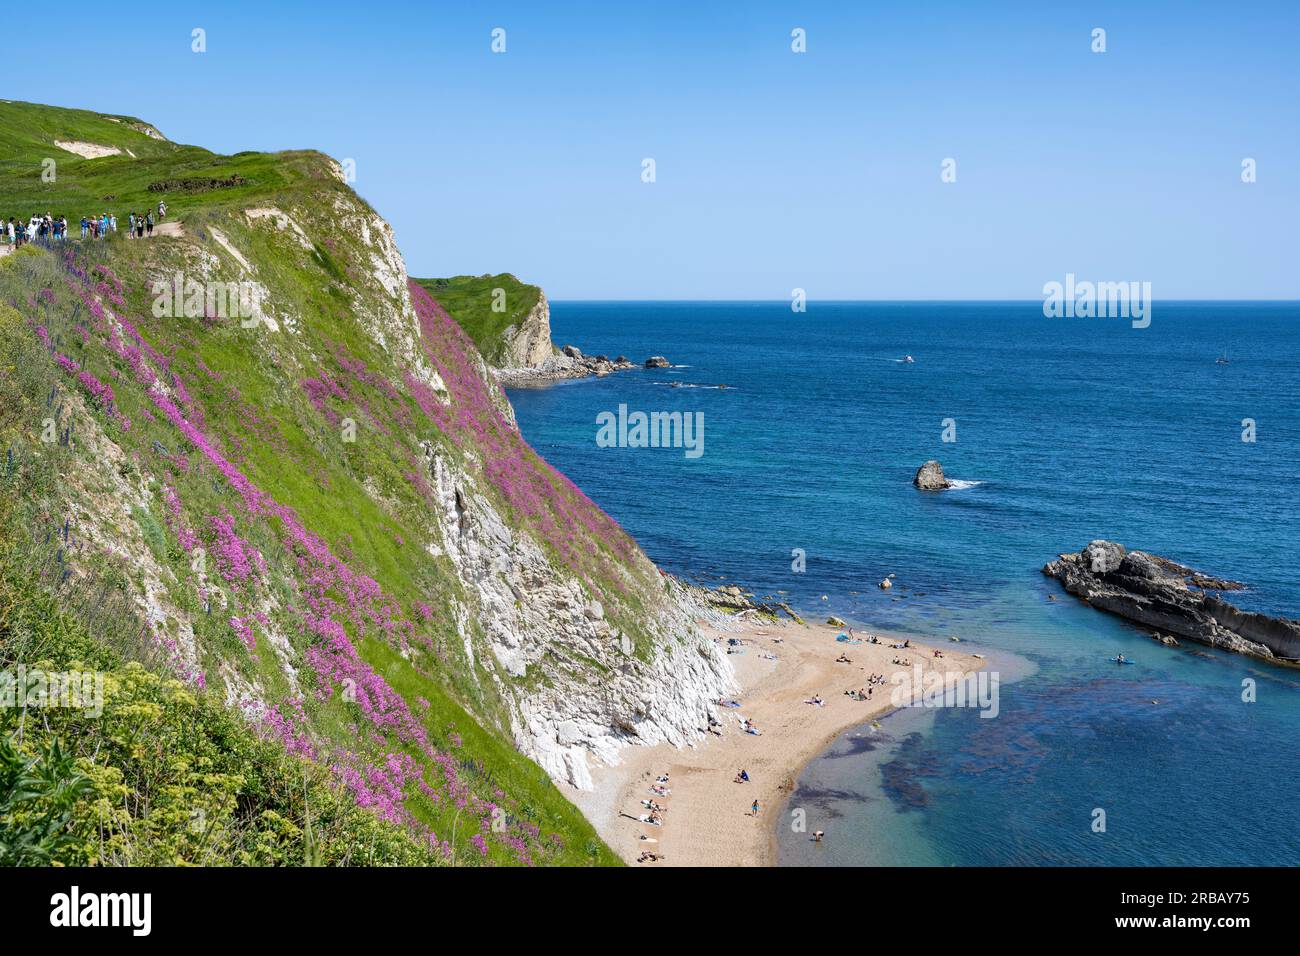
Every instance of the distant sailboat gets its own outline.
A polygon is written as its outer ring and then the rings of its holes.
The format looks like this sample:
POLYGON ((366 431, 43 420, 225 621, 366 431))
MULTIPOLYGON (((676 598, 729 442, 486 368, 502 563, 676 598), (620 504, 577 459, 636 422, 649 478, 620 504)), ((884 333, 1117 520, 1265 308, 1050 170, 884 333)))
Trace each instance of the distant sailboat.
POLYGON ((1230 364, 1230 360, 1226 353, 1223 354, 1215 360, 1215 365, 1226 365, 1230 364))

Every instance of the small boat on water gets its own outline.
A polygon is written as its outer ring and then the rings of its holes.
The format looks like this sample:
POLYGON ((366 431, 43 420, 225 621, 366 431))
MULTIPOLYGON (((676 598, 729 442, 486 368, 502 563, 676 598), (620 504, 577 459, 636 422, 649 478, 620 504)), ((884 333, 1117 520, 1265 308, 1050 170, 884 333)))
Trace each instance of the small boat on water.
POLYGON ((910 354, 904 356, 901 360, 902 363, 907 364, 914 364, 914 358, 910 354))
POLYGON ((1225 356, 1221 356, 1215 360, 1215 365, 1226 365, 1230 364, 1230 360, 1225 356))

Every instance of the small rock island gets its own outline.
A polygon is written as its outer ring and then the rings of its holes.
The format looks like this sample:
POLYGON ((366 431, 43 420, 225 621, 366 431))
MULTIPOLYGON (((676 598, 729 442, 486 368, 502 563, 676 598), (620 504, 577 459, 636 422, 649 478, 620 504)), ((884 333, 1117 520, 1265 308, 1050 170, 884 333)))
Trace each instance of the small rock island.
POLYGON ((930 491, 937 491, 949 489, 953 486, 950 481, 946 479, 940 462, 936 460, 928 460, 918 470, 913 480, 914 486, 921 490, 930 491))

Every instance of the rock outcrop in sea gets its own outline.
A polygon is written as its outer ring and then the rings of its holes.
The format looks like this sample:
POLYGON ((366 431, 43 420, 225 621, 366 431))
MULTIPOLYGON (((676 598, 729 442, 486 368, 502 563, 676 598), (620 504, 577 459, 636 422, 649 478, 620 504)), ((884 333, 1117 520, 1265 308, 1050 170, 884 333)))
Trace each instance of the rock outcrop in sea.
POLYGON ((1244 611, 1222 599, 1219 592, 1244 590, 1245 585, 1205 574, 1158 555, 1126 549, 1122 544, 1096 539, 1079 552, 1063 554, 1042 569, 1043 573, 1061 582, 1067 591, 1091 605, 1165 634, 1186 638, 1200 643, 1277 662, 1300 662, 1300 621, 1244 611))
POLYGON ((928 460, 918 470, 913 480, 913 484, 919 489, 930 491, 944 490, 952 487, 951 483, 946 479, 940 462, 936 460, 928 460))
POLYGON ((551 356, 538 366, 529 368, 509 368, 495 369, 494 374, 503 385, 512 386, 543 385, 562 380, 595 376, 601 377, 617 371, 624 371, 637 368, 637 364, 622 360, 612 360, 605 356, 586 356, 574 349, 577 355, 570 355, 563 352, 551 356))

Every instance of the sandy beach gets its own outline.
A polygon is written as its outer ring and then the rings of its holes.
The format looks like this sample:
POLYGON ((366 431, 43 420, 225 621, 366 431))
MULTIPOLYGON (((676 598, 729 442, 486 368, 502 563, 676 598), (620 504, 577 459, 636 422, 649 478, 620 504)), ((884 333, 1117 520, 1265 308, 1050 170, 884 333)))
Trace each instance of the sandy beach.
POLYGON ((878 634, 880 643, 851 646, 834 640, 841 627, 762 622, 743 625, 734 631, 706 630, 706 634, 725 647, 729 638, 743 640, 742 653, 729 655, 741 688, 734 696, 740 708, 717 707, 721 736, 711 735, 692 748, 678 749, 666 744, 623 749, 621 764, 593 769, 593 791, 565 790, 570 799, 584 811, 607 843, 630 865, 646 850, 664 858, 641 866, 762 866, 775 864, 773 815, 781 812, 801 770, 842 732, 891 710, 889 676, 916 663, 949 671, 975 671, 983 662, 957 649, 964 645, 945 642, 922 644, 899 634, 878 634), (652 800, 665 809, 660 827, 628 817, 649 814, 641 801, 652 800), (857 701, 844 691, 868 687, 869 674, 884 675, 885 685, 876 685, 869 700, 857 701), (649 788, 665 773, 672 794, 658 797, 649 788), (744 732, 740 720, 747 717, 762 733, 757 736, 744 732), (751 782, 739 783, 734 779, 743 767, 751 782), (807 703, 817 694, 825 701, 823 706, 807 703), (760 808, 756 817, 750 810, 756 798, 760 808), (836 662, 842 652, 852 663, 836 662), (894 648, 909 639, 910 649, 894 648))

